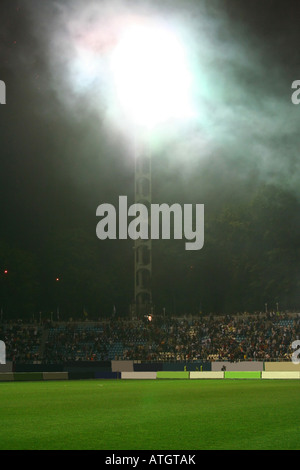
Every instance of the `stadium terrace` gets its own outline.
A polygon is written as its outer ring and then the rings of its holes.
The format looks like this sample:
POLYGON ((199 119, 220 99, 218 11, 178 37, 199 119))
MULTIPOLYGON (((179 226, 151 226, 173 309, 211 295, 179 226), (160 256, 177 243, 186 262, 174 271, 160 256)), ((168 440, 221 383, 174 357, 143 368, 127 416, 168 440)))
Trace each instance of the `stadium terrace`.
POLYGON ((83 322, 53 322, 46 319, 40 323, 9 322, 0 324, 0 339, 6 344, 6 359, 16 364, 61 364, 69 362, 124 360, 179 362, 209 361, 214 360, 235 362, 247 360, 268 361, 291 361, 293 353, 299 355, 299 350, 293 351, 292 346, 300 334, 300 314, 267 315, 262 313, 257 315, 215 316, 192 318, 166 318, 156 315, 150 323, 147 319, 133 319, 125 318, 83 322))

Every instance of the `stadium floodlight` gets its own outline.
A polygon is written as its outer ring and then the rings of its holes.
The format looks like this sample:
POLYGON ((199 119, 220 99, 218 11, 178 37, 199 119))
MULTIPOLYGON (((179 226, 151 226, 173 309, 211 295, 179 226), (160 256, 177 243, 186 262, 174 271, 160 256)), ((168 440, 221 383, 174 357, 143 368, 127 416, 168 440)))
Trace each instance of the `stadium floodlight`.
POLYGON ((111 57, 111 64, 113 75, 113 79, 118 101, 127 117, 136 128, 152 128, 158 124, 173 119, 189 117, 192 112, 190 96, 191 80, 184 47, 174 32, 164 25, 156 24, 152 21, 143 21, 130 24, 121 32, 120 37, 111 57))
MULTIPOLYGON (((192 81, 187 62, 186 52, 181 41, 169 26, 156 20, 136 19, 128 23, 119 31, 117 42, 111 56, 112 82, 116 98, 126 122, 133 131, 135 143, 135 204, 146 202, 151 205, 151 151, 144 139, 145 135, 157 129, 159 125, 171 122, 185 120, 193 116, 191 95, 192 81)), ((144 240, 140 238, 135 241, 134 254, 134 300, 133 311, 139 315, 152 313, 152 248, 151 239, 144 240)))

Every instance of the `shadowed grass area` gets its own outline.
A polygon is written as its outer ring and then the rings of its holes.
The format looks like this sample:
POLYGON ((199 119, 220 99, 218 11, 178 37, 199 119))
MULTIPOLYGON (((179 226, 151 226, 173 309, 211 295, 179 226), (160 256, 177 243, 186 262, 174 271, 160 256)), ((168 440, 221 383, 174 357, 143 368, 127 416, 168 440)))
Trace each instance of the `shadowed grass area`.
POLYGON ((300 421, 300 381, 296 380, 148 380, 88 380, 84 381, 19 382, 0 383, 0 413, 1 419, 0 450, 31 449, 36 450, 61 449, 146 450, 259 449, 299 449, 300 421))

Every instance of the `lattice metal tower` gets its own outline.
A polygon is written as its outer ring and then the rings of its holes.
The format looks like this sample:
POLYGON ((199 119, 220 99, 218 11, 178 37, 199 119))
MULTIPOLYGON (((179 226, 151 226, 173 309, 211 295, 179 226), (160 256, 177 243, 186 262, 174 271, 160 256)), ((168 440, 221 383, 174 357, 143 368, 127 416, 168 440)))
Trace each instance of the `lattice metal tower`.
POLYGON ((135 311, 137 316, 152 314, 152 250, 150 217, 151 211, 151 153, 149 147, 136 142, 135 151, 135 204, 142 203, 148 208, 148 224, 149 234, 148 239, 140 239, 135 240, 134 253, 134 297, 135 311))

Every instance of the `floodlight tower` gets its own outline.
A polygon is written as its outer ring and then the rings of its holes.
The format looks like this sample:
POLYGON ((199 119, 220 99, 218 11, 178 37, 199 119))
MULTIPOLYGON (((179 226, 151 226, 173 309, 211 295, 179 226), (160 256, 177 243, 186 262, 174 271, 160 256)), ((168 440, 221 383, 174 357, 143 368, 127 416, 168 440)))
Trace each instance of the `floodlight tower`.
MULTIPOLYGON (((145 19, 134 20, 121 33, 112 58, 112 67, 115 87, 119 102, 126 115, 126 123, 132 126, 135 143, 135 204, 141 203, 148 206, 148 214, 150 217, 151 193, 151 137, 157 126, 169 120, 190 116, 190 76, 186 62, 185 51, 175 34, 165 25, 145 19)), ((152 248, 150 226, 150 220, 148 220, 148 240, 141 239, 135 240, 134 259, 134 305, 135 313, 139 316, 152 313, 152 248)))
MULTIPOLYGON (((139 238, 135 240, 134 253, 134 307, 135 313, 139 316, 151 314, 153 309, 152 302, 152 243, 150 235, 147 239, 139 238)), ((135 204, 144 204, 148 209, 148 223, 149 233, 151 228, 150 209, 152 199, 151 182, 151 155, 150 148, 142 145, 136 141, 135 150, 135 204)))

